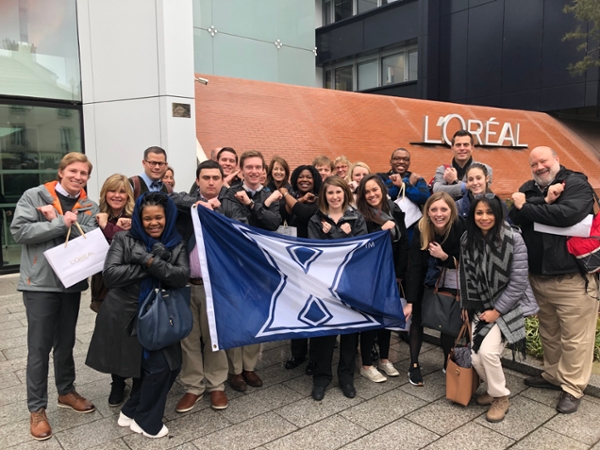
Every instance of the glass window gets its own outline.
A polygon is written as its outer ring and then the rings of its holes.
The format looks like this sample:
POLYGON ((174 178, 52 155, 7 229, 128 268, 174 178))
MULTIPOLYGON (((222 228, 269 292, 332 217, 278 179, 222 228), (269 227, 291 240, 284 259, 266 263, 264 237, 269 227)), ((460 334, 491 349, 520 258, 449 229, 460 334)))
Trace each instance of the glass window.
POLYGON ((12 104, 0 103, 0 245, 2 249, 2 257, 0 261, 0 268, 7 265, 18 265, 20 261, 20 246, 15 243, 9 231, 15 205, 25 190, 56 178, 59 161, 66 153, 74 151, 81 152, 82 147, 80 110, 71 108, 59 108, 36 106, 25 104, 12 104))
POLYGON ((327 70, 325 71, 324 86, 325 88, 330 89, 332 88, 332 72, 331 70, 327 70))
POLYGON ((381 84, 386 85, 403 82, 405 81, 404 66, 404 53, 400 53, 392 55, 382 58, 382 65, 381 84))
POLYGON ((333 0, 324 0, 323 3, 323 11, 322 9, 323 17, 323 22, 322 20, 323 26, 324 26, 328 25, 332 23, 332 16, 333 0))
POLYGON ((418 78, 418 53, 415 49, 414 51, 410 51, 408 55, 408 80, 417 80, 418 78))
POLYGON ((80 70, 76 15, 76 0, 54 0, 36 1, 11 0, 0 2, 0 94, 66 100, 81 100, 80 83, 80 70))
POLYGON ((335 0, 335 20, 336 22, 353 16, 353 0, 335 0))
POLYGON ((368 11, 377 7, 377 0, 357 0, 357 10, 358 14, 368 11))
POLYGON ((372 88, 377 87, 378 83, 377 68, 377 60, 373 60, 368 62, 358 64, 357 76, 358 80, 358 89, 359 91, 372 88))
POLYGON ((335 70, 335 89, 338 90, 349 91, 353 91, 353 66, 344 66, 346 67, 341 67, 335 70))
POLYGON ((385 5, 396 2, 398 0, 382 0, 382 5, 385 5))

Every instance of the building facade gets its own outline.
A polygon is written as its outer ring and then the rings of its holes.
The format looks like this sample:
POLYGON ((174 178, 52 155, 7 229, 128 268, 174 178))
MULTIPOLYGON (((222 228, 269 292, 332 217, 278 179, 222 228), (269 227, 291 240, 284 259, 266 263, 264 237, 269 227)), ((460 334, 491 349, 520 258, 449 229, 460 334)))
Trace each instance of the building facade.
POLYGON ((558 117, 596 121, 600 120, 600 71, 597 67, 580 76, 572 76, 567 69, 568 65, 582 59, 583 53, 575 49, 580 42, 562 40, 565 34, 575 29, 579 23, 574 17, 563 12, 564 3, 551 0, 410 0, 390 2, 379 0, 322 0, 324 24, 316 30, 317 64, 324 72, 323 87, 459 103, 548 112, 558 117))

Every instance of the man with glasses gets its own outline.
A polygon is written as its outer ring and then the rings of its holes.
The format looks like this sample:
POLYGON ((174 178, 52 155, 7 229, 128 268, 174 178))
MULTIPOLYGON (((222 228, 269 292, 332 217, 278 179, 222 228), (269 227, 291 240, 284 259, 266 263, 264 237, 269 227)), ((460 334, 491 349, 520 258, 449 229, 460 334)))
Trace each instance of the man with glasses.
MULTIPOLYGON (((450 165, 442 165, 437 168, 432 183, 432 191, 435 193, 441 191, 446 192, 456 200, 460 199, 466 194, 467 190, 464 178, 467 170, 471 164, 475 162, 472 157, 474 143, 472 134, 465 130, 458 130, 452 138, 452 151, 454 156, 450 165)), ((484 164, 488 171, 490 185, 492 181, 492 168, 484 164)))
POLYGON ((141 195, 146 192, 157 192, 172 193, 171 188, 163 184, 162 178, 167 169, 167 155, 165 150, 157 146, 148 147, 144 152, 144 157, 142 163, 145 171, 142 174, 134 176, 129 179, 131 185, 134 192, 134 201, 141 195))

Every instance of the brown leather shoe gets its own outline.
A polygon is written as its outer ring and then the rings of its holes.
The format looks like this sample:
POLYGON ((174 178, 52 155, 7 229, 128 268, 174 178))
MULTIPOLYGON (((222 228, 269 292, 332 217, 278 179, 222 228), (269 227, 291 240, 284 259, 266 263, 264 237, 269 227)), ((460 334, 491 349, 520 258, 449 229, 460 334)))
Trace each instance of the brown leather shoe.
POLYGON ((263 383, 260 377, 253 371, 247 371, 243 370, 242 375, 244 379, 247 384, 253 387, 262 387, 263 383))
POLYGON ((246 383, 243 376, 241 374, 235 375, 230 374, 228 379, 229 383, 234 390, 242 392, 246 391, 247 387, 246 383))
POLYGON ((75 411, 79 413, 89 413, 95 411, 95 406, 89 401, 83 397, 74 390, 74 391, 64 395, 59 395, 58 400, 58 406, 64 408, 70 408, 75 411))
POLYGON ((198 401, 202 399, 202 395, 196 395, 188 392, 181 398, 176 407, 176 412, 181 413, 187 412, 193 409, 198 401))
POLYGON ((227 408, 228 404, 228 400, 226 394, 222 391, 217 390, 211 392, 211 407, 216 410, 222 410, 227 408))
POLYGON ((52 431, 47 418, 44 408, 40 408, 38 411, 30 413, 30 432, 32 437, 36 440, 41 441, 49 439, 52 435, 52 431))

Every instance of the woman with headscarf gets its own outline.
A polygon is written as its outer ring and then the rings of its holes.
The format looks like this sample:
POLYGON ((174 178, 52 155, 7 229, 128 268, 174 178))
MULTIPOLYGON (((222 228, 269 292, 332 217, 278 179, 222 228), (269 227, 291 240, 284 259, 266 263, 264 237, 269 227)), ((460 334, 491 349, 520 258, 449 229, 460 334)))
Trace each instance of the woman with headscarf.
POLYGON ((137 337, 135 325, 140 305, 152 290, 158 287, 180 288, 185 286, 189 278, 189 259, 181 238, 175 227, 177 211, 174 202, 163 193, 146 193, 137 200, 132 219, 131 231, 116 233, 107 256, 103 273, 104 281, 110 290, 98 314, 86 364, 100 372, 115 373, 123 377, 139 378, 139 388, 134 391, 120 413, 118 424, 150 438, 159 438, 168 435, 168 428, 162 424, 167 395, 180 370, 182 360, 180 342, 156 351, 143 349, 137 337))

